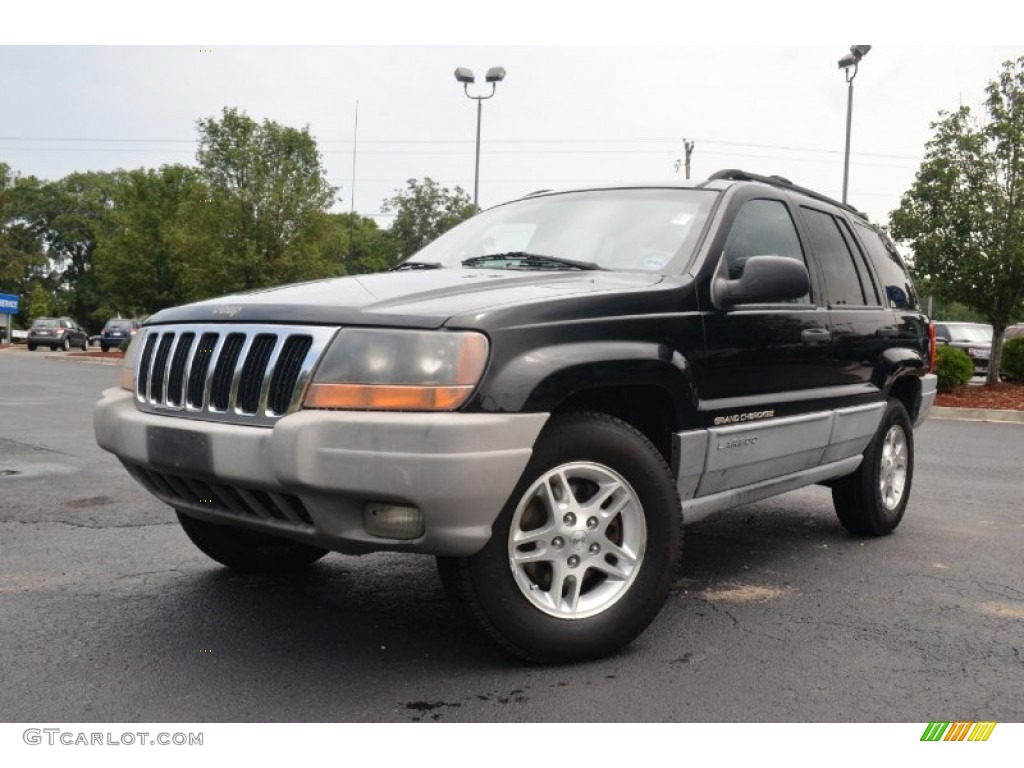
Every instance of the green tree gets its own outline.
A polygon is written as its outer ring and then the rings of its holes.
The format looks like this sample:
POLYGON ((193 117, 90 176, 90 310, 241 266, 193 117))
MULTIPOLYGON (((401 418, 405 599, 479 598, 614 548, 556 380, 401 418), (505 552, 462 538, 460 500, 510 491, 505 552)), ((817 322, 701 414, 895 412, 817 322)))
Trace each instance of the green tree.
POLYGON ((24 179, 5 163, 0 163, 0 292, 21 296, 20 309, 14 320, 15 324, 25 325, 33 318, 27 299, 33 287, 45 282, 48 272, 48 263, 42 248, 42 244, 25 215, 24 191, 38 188, 38 182, 35 178, 24 179))
POLYGON ((363 274, 388 270, 396 264, 398 259, 397 248, 389 230, 381 229, 373 219, 353 213, 325 214, 319 222, 317 236, 324 256, 331 265, 331 274, 363 274))
POLYGON ((408 179, 405 191, 396 190, 395 195, 383 203, 384 210, 395 213, 390 231, 400 257, 407 258, 443 233, 475 214, 477 210, 466 192, 460 186, 451 191, 429 177, 422 180, 408 179))
POLYGON ((899 208, 890 215, 892 235, 911 244, 914 252, 913 265, 916 276, 928 281, 939 299, 964 303, 993 325, 994 335, 988 382, 998 382, 1003 331, 1024 305, 1024 57, 1004 63, 1002 73, 986 87, 985 120, 976 119, 967 106, 941 116, 932 126, 934 137, 926 144, 926 154, 912 187, 904 194, 899 208))
POLYGON ((336 190, 328 184, 316 143, 306 128, 299 130, 265 120, 260 124, 237 109, 224 108, 220 119, 208 118, 198 121, 200 177, 207 189, 201 196, 188 200, 180 207, 181 220, 189 225, 178 230, 177 247, 187 266, 187 288, 190 299, 318 277, 330 273, 330 267, 316 242, 316 223, 334 201, 336 190))
POLYGON ((58 181, 22 187, 20 198, 24 218, 42 243, 48 266, 48 281, 54 290, 53 311, 70 314, 88 327, 95 327, 105 320, 99 307, 102 297, 92 266, 100 226, 113 207, 112 193, 116 182, 116 175, 111 173, 88 172, 71 174, 58 181))
POLYGON ((60 313, 54 309, 52 292, 47 289, 39 282, 35 282, 31 286, 25 302, 29 316, 33 319, 42 316, 49 316, 60 313))
POLYGON ((182 232, 190 229, 191 222, 184 219, 183 211, 191 201, 202 201, 209 194, 196 168, 182 165, 168 165, 157 170, 141 169, 118 172, 112 195, 113 205, 100 228, 95 258, 96 275, 102 292, 101 308, 105 315, 142 316, 182 302, 186 296, 184 275, 188 267, 181 253, 182 232))

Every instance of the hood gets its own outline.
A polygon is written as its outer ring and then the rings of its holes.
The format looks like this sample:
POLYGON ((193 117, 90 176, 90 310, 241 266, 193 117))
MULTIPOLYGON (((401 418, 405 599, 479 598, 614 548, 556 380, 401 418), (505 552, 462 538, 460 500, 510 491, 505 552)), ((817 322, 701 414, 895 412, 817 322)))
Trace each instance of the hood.
POLYGON ((365 325, 388 325, 401 327, 438 328, 453 316, 477 313, 489 309, 607 291, 618 292, 649 287, 661 281, 662 276, 649 273, 585 271, 518 271, 463 269, 438 269, 392 272, 335 278, 231 295, 159 311, 146 324, 190 322, 281 323, 365 325))

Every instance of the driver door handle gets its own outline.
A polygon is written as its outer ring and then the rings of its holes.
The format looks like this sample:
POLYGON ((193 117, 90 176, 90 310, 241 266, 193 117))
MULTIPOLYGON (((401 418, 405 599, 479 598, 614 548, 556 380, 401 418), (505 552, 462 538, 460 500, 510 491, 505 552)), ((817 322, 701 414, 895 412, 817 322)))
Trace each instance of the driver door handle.
POLYGON ((827 328, 811 328, 805 329, 801 332, 801 341, 806 344, 825 343, 831 341, 831 331, 827 328))

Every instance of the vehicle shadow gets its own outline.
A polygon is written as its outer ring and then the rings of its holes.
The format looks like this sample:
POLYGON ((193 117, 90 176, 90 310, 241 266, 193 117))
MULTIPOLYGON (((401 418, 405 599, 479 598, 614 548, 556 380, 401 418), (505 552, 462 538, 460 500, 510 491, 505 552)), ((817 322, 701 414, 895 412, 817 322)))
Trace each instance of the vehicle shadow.
POLYGON ((655 629, 615 658, 566 668, 539 668, 513 659, 476 632, 445 596, 431 557, 382 553, 360 557, 332 555, 302 572, 288 576, 240 575, 210 562, 190 561, 188 566, 124 588, 133 607, 130 612, 108 613, 101 632, 114 647, 131 636, 133 657, 159 660, 159 671, 144 669, 137 685, 152 686, 152 675, 176 678, 166 702, 153 702, 139 717, 161 720, 174 719, 184 700, 204 702, 200 720, 274 719, 274 713, 295 721, 341 721, 430 718, 430 708, 463 707, 443 710, 445 719, 473 719, 481 708, 514 698, 529 683, 551 687, 559 675, 607 677, 648 654, 663 655, 687 629, 663 624, 690 621, 693 613, 685 606, 702 591, 726 584, 771 579, 771 574, 801 567, 799 563, 826 547, 841 551, 861 544, 845 533, 818 496, 792 495, 727 512, 687 529, 686 553, 676 583, 687 587, 689 598, 677 587, 672 610, 663 612, 655 629), (251 708, 240 707, 237 695, 255 697, 251 708))

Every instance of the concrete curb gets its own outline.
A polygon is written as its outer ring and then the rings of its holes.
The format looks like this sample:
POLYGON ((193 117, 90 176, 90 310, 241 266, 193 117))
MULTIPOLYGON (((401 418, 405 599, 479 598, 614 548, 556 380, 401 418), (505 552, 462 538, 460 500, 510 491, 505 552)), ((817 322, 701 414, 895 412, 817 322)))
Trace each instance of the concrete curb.
POLYGON ((971 408, 957 408, 933 406, 928 418, 934 418, 948 420, 1017 423, 1024 424, 1024 411, 971 408))
POLYGON ((49 361, 70 362, 77 362, 96 365, 120 366, 123 360, 114 358, 97 358, 47 355, 42 358, 49 361))

